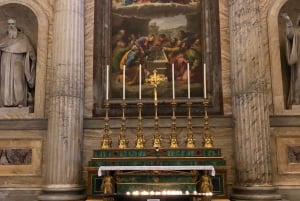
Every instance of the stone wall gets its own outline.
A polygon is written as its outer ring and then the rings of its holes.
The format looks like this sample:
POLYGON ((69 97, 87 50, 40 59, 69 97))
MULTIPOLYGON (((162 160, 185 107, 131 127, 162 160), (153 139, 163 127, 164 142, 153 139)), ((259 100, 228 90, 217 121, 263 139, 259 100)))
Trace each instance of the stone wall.
MULTIPOLYGON (((37 76, 38 81, 36 101, 36 111, 32 114, 21 114, 17 111, 0 109, 0 150, 4 148, 19 148, 25 143, 29 142, 25 148, 31 148, 35 154, 32 159, 33 163, 33 171, 23 166, 15 166, 7 169, 6 165, 0 165, 0 200, 6 201, 23 200, 33 200, 44 184, 44 167, 46 166, 47 120, 49 109, 48 97, 51 89, 51 81, 53 74, 51 66, 52 58, 53 9, 54 0, 37 1, 33 0, 0 0, 0 7, 9 3, 21 4, 30 8, 37 18, 38 30, 37 36, 38 67, 37 76)), ((282 91, 280 87, 280 72, 277 67, 279 50, 277 46, 276 30, 272 24, 278 13, 274 7, 280 8, 287 0, 280 0, 275 1, 264 0, 261 4, 263 27, 263 44, 266 50, 264 56, 271 59, 266 61, 269 72, 267 79, 269 89, 268 94, 268 99, 270 103, 271 119, 271 126, 274 184, 279 186, 280 192, 293 201, 297 200, 299 185, 299 177, 300 168, 298 164, 292 164, 288 162, 287 146, 297 146, 300 134, 298 112, 285 111, 282 107, 282 91), (291 121, 295 124, 290 125, 291 121)), ((230 1, 220 0, 219 5, 221 48, 222 94, 224 115, 208 115, 215 147, 221 148, 227 162, 228 172, 227 179, 228 191, 230 192, 235 176, 234 172, 235 168, 233 146, 233 138, 234 132, 231 118, 232 110, 231 93, 230 42, 228 5, 230 1)), ((84 125, 83 170, 92 156, 92 150, 100 148, 100 141, 104 131, 104 123, 102 118, 93 118, 93 109, 95 100, 93 80, 94 52, 94 0, 85 0, 85 70, 84 125)), ((203 119, 196 116, 193 120, 193 129, 197 146, 201 146, 203 127, 203 119)), ((163 135, 163 146, 168 146, 168 142, 171 122, 167 116, 160 119, 160 128, 163 135)), ((130 142, 129 146, 133 147, 137 123, 136 119, 128 118, 128 127, 126 133, 130 142)), ((144 133, 149 147, 151 145, 153 119, 149 117, 144 119, 144 133)), ((186 131, 186 119, 182 117, 177 119, 179 142, 182 147, 186 131)), ((115 147, 120 131, 120 119, 112 117, 111 128, 113 141, 115 147)), ((86 170, 83 171, 85 183, 86 181, 86 170)), ((18 13, 21 17, 23 13, 18 13)), ((0 24, 2 19, 0 14, 0 24)))

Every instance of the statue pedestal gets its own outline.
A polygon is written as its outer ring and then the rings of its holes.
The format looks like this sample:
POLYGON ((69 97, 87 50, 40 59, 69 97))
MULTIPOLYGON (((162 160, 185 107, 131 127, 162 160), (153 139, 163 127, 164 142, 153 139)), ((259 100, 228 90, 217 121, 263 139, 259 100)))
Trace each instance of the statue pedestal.
POLYGON ((292 105, 291 108, 293 110, 299 110, 300 112, 300 105, 292 105))
POLYGON ((0 110, 0 116, 3 117, 16 118, 20 117, 25 118, 28 116, 31 116, 33 113, 33 107, 31 106, 27 107, 1 107, 0 110))

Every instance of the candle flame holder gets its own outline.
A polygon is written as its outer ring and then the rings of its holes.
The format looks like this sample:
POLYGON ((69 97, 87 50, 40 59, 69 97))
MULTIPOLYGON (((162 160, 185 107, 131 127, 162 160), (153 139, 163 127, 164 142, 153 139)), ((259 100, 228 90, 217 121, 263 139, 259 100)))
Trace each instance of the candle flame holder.
POLYGON ((107 149, 112 147, 112 140, 109 133, 110 133, 109 118, 108 114, 109 110, 109 102, 110 101, 106 100, 105 105, 106 115, 104 120, 105 120, 104 132, 105 132, 103 136, 103 139, 101 141, 101 148, 103 149, 107 149))
POLYGON ((118 147, 121 149, 128 148, 129 141, 125 134, 126 130, 126 120, 125 113, 126 103, 124 99, 123 100, 121 104, 122 110, 122 116, 121 120, 122 120, 121 128, 121 132, 119 138, 118 147))
POLYGON ((192 125, 192 124, 191 107, 192 103, 190 99, 188 99, 187 103, 188 109, 187 126, 187 135, 185 141, 187 149, 188 148, 195 148, 195 140, 193 136, 192 125))
POLYGON ((207 110, 208 108, 208 104, 209 102, 207 98, 204 98, 204 101, 203 101, 205 113, 204 118, 204 133, 203 140, 202 144, 203 142, 203 147, 206 148, 212 148, 213 146, 213 138, 210 133, 209 129, 208 114, 207 110))
POLYGON ((171 131, 170 140, 170 148, 178 148, 178 143, 176 131, 176 118, 175 113, 176 107, 176 103, 175 99, 172 99, 171 106, 172 104, 172 119, 171 117, 172 123, 171 131))
POLYGON ((139 116, 138 117, 138 121, 137 134, 135 142, 135 147, 138 148, 144 148, 145 144, 145 141, 143 133, 142 120, 142 106, 143 104, 140 98, 138 104, 137 102, 139 116))

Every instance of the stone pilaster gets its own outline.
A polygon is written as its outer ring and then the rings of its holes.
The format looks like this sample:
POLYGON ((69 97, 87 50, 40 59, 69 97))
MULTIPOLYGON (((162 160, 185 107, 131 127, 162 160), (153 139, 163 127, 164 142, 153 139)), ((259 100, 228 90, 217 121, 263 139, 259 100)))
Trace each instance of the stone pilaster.
POLYGON ((236 187, 233 188, 233 192, 230 199, 234 201, 263 200, 270 201, 281 200, 281 196, 276 193, 276 189, 272 184, 270 146, 269 115, 267 97, 266 79, 267 69, 264 62, 262 46, 262 30, 261 25, 259 0, 229 0, 230 9, 230 16, 231 50, 232 78, 233 112, 235 127, 234 143, 235 147, 236 173, 236 187))
POLYGON ((65 201, 63 200, 74 201, 85 200, 85 196, 83 193, 82 178, 82 155, 83 121, 84 75, 84 0, 56 0, 54 7, 54 17, 52 69, 52 82, 49 100, 48 130, 46 162, 46 186, 44 187, 42 195, 39 196, 39 200, 45 201, 52 200, 65 201))

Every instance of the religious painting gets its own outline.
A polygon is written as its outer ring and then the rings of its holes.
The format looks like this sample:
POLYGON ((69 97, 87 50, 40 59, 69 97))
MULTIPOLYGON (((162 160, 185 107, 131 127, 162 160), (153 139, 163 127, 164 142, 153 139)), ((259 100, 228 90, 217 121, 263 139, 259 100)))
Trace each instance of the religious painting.
MULTIPOLYGON (((204 111, 200 106, 203 102, 203 98, 210 98, 211 110, 220 113, 220 52, 218 15, 211 15, 205 20, 204 7, 209 12, 218 13, 218 0, 207 1, 207 6, 200 0, 176 0, 171 1, 153 0, 105 0, 99 4, 96 0, 95 37, 95 64, 94 68, 95 104, 94 114, 103 114, 104 102, 108 99, 110 104, 115 104, 113 108, 118 107, 124 98, 129 109, 130 105, 136 105, 139 99, 143 100, 144 108, 152 105, 152 112, 154 99, 161 105, 170 103, 174 98, 178 104, 186 104, 189 98, 192 102, 196 112, 204 111)), ((165 107, 160 112, 166 111, 165 107)), ((170 114, 170 110, 164 114, 170 114)))
POLYGON ((157 78, 157 94, 158 98, 188 97, 188 89, 191 97, 203 97, 203 69, 201 23, 200 1, 157 1, 153 0, 133 1, 126 1, 112 0, 111 27, 112 27, 111 40, 111 63, 110 86, 112 99, 117 98, 136 99, 140 97, 154 99, 153 85, 151 85, 152 76, 156 70, 157 78), (189 73, 187 72, 188 64, 190 69, 189 73), (174 84, 174 90, 171 89, 174 84))

